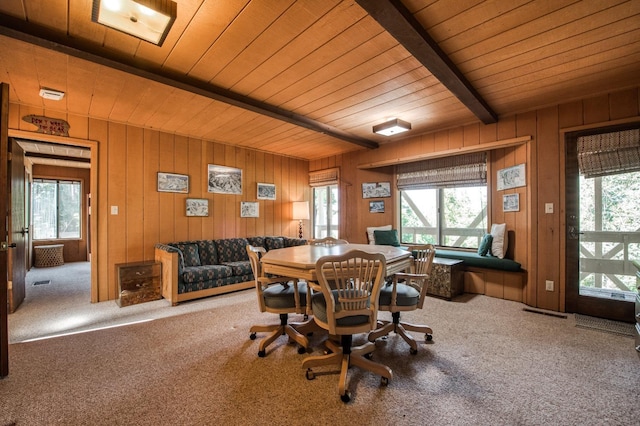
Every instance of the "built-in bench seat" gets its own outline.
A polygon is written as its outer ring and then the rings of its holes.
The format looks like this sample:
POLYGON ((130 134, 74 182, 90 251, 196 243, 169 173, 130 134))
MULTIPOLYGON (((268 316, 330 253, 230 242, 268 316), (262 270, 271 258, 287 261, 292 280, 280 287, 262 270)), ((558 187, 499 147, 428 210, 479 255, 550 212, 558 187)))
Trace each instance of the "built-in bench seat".
POLYGON ((436 257, 462 260, 464 272, 464 289, 465 293, 483 294, 488 296, 521 302, 524 302, 524 291, 526 284, 526 274, 519 263, 508 258, 501 259, 491 256, 480 256, 476 252, 457 250, 436 249, 436 257))
POLYGON ((514 272, 522 272, 521 264, 513 260, 505 258, 501 259, 493 256, 481 256, 476 252, 457 250, 437 250, 436 255, 437 257, 463 260, 465 266, 500 270, 514 272))

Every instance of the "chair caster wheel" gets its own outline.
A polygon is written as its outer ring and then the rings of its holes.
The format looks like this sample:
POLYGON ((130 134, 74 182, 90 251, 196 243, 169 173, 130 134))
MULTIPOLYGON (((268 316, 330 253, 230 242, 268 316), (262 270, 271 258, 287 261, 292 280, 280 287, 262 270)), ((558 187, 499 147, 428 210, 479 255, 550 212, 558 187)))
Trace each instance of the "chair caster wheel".
POLYGON ((432 341, 433 337, 431 334, 425 334, 425 340, 428 341, 432 341))
POLYGON ((298 354, 305 354, 306 352, 306 348, 301 346, 299 347, 298 348, 298 354))
POLYGON ((315 375, 311 369, 308 369, 305 374, 307 380, 311 380, 315 379, 315 375))
POLYGON ((384 387, 388 386, 389 382, 389 379, 385 377, 382 377, 381 380, 381 386, 386 386, 384 387))
POLYGON ((410 354, 412 355, 416 355, 418 352, 418 350, 413 348, 410 348, 410 354))
POLYGON ((372 353, 366 353, 368 354, 364 354, 364 358, 367 358, 365 359, 371 360, 372 358, 372 353))
POLYGON ((261 358, 266 356, 266 350, 261 350, 258 352, 258 356, 261 357, 261 358))
POLYGON ((340 396, 342 402, 346 403, 350 402, 351 398, 351 396, 349 392, 348 391, 344 393, 346 394, 340 396))
POLYGON ((255 332, 250 334, 250 338, 251 340, 255 340, 256 338, 257 337, 255 332))

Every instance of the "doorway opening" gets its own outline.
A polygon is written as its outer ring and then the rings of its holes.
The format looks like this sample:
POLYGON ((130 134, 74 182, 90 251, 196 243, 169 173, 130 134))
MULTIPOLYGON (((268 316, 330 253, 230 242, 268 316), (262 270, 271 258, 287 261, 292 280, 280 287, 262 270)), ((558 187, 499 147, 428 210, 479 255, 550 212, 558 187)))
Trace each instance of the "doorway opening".
POLYGON ((640 202, 636 195, 640 187, 640 123, 628 123, 621 125, 577 131, 565 134, 566 260, 566 311, 618 321, 634 322, 634 302, 638 290, 636 282, 634 262, 640 260, 640 202))
MULTIPOLYGON (((28 231, 25 283, 26 300, 10 317, 10 325, 18 326, 25 314, 39 316, 28 321, 44 329, 38 333, 44 333, 49 325, 69 323, 70 318, 63 318, 71 303, 90 305, 97 300, 97 274, 95 262, 90 262, 95 253, 96 242, 92 234, 97 228, 95 218, 90 213, 91 195, 97 192, 97 142, 14 130, 9 130, 9 137, 24 150, 26 184, 25 189, 25 219, 28 231), (61 199, 79 191, 80 210, 73 212, 73 217, 67 218, 68 212, 58 206, 54 209, 40 209, 39 214, 45 213, 50 217, 38 219, 38 232, 34 232, 34 207, 33 196, 34 180, 44 184, 37 196, 50 196, 43 205, 50 203, 52 193, 43 190, 47 185, 59 189, 60 183, 74 183, 64 186, 63 190, 55 193, 61 199), (37 267, 34 247, 64 245, 64 266, 37 267), (77 225, 80 231, 72 236, 69 230, 70 225, 77 225), (44 281, 49 281, 48 285, 34 285, 44 281), (64 229, 55 229, 60 226, 64 229)), ((15 342, 13 327, 9 326, 10 341, 15 342)))

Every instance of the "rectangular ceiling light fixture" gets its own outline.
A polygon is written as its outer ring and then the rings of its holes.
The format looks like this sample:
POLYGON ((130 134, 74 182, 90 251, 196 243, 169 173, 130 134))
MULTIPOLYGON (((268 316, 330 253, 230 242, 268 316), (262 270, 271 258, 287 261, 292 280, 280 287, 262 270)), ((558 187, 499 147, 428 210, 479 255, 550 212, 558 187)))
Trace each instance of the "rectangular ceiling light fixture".
POLYGON ((373 126, 373 131, 374 133, 386 136, 390 136, 407 131, 411 129, 411 124, 402 120, 396 118, 387 122, 373 126))
POLYGON ((58 101, 62 99, 63 99, 65 93, 61 91, 44 87, 40 89, 39 94, 41 97, 45 99, 58 101))
POLYGON ((177 3, 170 0, 93 0, 92 21, 99 23, 149 42, 161 46, 177 16, 177 3))

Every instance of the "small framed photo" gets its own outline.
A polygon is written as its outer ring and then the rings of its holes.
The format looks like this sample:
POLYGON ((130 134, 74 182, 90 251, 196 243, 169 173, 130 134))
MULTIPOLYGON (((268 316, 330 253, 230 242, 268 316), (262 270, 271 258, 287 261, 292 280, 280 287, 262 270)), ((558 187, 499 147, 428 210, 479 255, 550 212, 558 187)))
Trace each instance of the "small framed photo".
POLYGON ((255 218, 259 217, 259 203, 257 202, 241 202, 240 216, 244 218, 255 218))
POLYGON ((274 184, 262 183, 257 183, 257 199, 262 200, 276 200, 276 187, 274 184))
POLYGON ((209 215, 208 200, 206 199, 186 199, 186 216, 205 217, 209 215))
POLYGON ((189 193, 189 176, 187 175, 171 173, 161 172, 157 172, 157 191, 162 192, 189 193))
POLYGON ((503 212, 515 212, 519 211, 519 194, 505 194, 507 195, 503 195, 503 212))
POLYGON ((369 204, 369 209, 370 213, 384 213, 385 210, 384 201, 380 200, 378 201, 370 201, 369 204))
POLYGON ((390 182, 376 182, 372 183, 362 183, 362 195, 364 199, 371 198, 385 198, 391 196, 391 191, 390 182))

